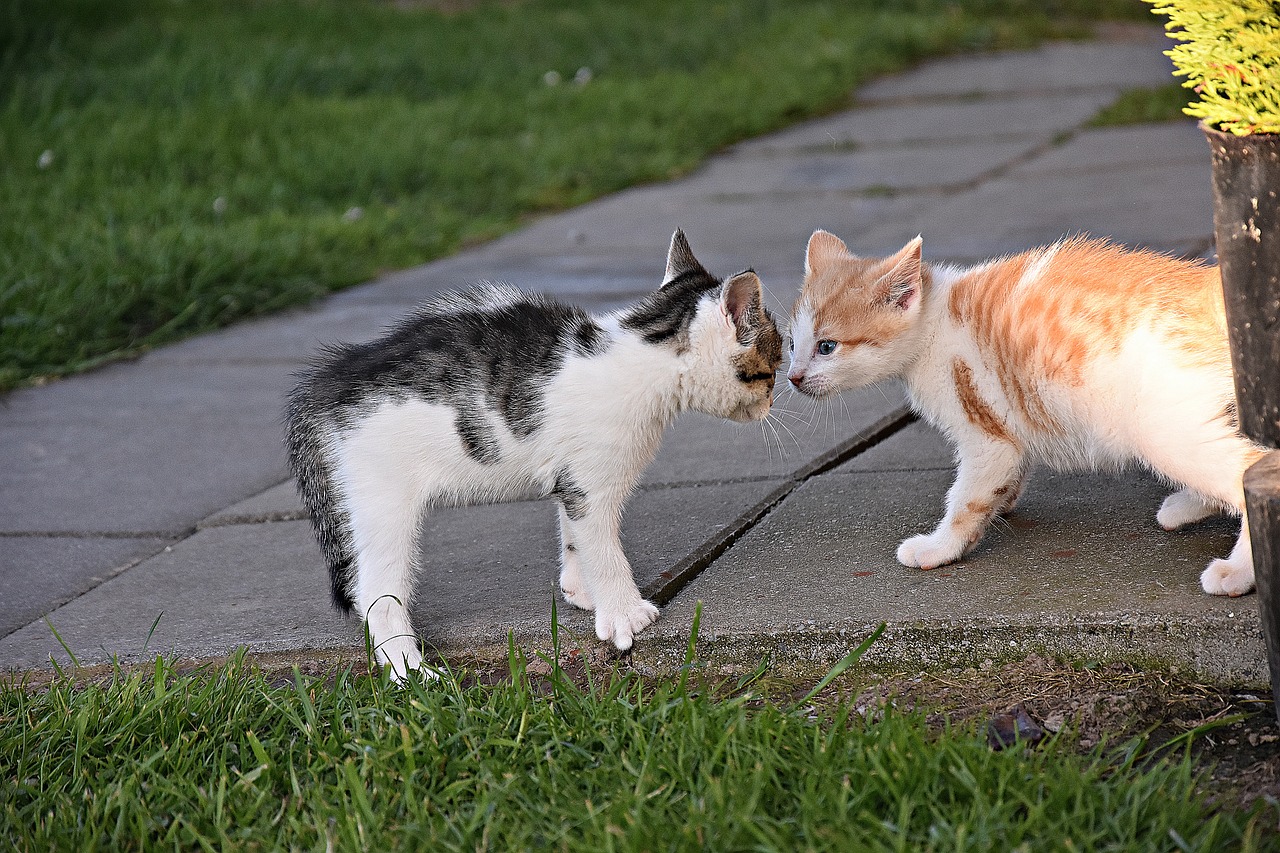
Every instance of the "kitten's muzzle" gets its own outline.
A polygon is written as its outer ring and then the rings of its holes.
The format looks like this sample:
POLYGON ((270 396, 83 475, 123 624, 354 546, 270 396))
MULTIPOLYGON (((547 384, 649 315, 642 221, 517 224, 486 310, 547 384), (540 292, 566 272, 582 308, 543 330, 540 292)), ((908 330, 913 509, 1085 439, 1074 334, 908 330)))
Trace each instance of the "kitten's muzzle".
POLYGON ((772 405, 772 395, 767 399, 762 401, 740 405, 726 417, 733 421, 743 423, 762 420, 767 417, 772 405))
POLYGON ((793 366, 788 374, 788 380, 794 389, 809 396, 820 396, 821 391, 817 388, 806 386, 806 371, 804 367, 797 367, 793 366))
POLYGON ((806 381, 806 373, 802 370, 794 370, 788 375, 788 379, 795 390, 807 396, 815 398, 821 398, 829 394, 830 390, 820 377, 817 381, 806 381))

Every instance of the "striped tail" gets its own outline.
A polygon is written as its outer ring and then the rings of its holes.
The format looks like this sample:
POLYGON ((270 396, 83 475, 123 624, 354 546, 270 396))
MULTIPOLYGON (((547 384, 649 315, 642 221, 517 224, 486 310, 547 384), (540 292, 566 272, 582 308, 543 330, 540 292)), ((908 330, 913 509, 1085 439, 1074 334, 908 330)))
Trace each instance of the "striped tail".
POLYGON ((329 458, 326 453, 331 427, 315 405, 305 379, 290 395, 285 414, 285 438, 290 469, 295 479, 298 493, 311 518, 314 530, 330 574, 332 599, 334 606, 349 614, 353 607, 352 591, 355 580, 355 555, 349 515, 340 505, 329 458))

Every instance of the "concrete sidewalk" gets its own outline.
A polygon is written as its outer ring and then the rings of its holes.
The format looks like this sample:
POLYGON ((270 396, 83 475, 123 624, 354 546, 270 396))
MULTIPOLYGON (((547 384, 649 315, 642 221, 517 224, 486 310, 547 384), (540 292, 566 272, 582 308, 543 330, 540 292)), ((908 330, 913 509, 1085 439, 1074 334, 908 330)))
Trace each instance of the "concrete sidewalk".
MULTIPOLYGON (((278 417, 291 376, 321 341, 365 339, 429 294, 481 279, 505 280, 599 309, 619 306, 658 286, 671 230, 683 226, 697 255, 717 275, 755 266, 784 318, 799 284, 805 241, 816 226, 835 231, 861 253, 888 252, 920 232, 930 260, 972 261, 1084 232, 1193 256, 1213 250, 1208 147, 1192 121, 1096 131, 1086 121, 1124 89, 1170 81, 1163 33, 1153 27, 1089 43, 935 62, 863 87, 850 110, 731 148, 682 181, 633 189, 543 220, 494 243, 343 292, 319 305, 208 335, 79 377, 10 394, 0 409, 0 669, 22 670, 68 659, 51 626, 83 664, 142 661, 158 653, 199 659, 239 648, 288 658, 361 656, 360 627, 331 610, 321 557, 285 473, 278 417)), ((1236 683, 1266 683, 1266 664, 1255 599, 1222 600, 1201 593, 1197 575, 1210 558, 1229 551, 1237 523, 1223 518, 1168 535, 1153 520, 1165 490, 1148 477, 1037 474, 1020 509, 963 563, 928 573, 895 562, 895 543, 936 523, 951 476, 951 454, 938 435, 907 417, 899 388, 852 393, 826 408, 783 395, 782 431, 687 416, 676 424, 626 512, 623 540, 642 588, 667 602, 661 619, 637 640, 635 663, 664 670, 683 653, 697 601, 703 601, 701 656, 726 668, 755 665, 765 653, 779 665, 818 665, 835 660, 883 620, 890 628, 868 658, 895 667, 971 665, 1035 651, 1081 659, 1147 662, 1236 683)), ((557 570, 555 510, 545 501, 434 512, 424 524, 423 578, 414 617, 426 643, 447 655, 505 655, 507 632, 529 645, 547 645, 557 570)), ((559 621, 592 648, 591 618, 562 603, 559 621)))

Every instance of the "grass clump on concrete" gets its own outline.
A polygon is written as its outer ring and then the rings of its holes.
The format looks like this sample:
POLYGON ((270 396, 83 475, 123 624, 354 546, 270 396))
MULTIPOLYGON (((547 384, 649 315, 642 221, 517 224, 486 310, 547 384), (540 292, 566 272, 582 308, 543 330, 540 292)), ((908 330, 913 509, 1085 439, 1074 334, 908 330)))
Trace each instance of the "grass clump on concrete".
POLYGON ((1062 0, 1044 5, 1002 0, 904 0, 688 2, 598 0, 452 3, 391 3, 378 0, 8 0, 0 5, 0 149, 0 389, 86 367, 248 316, 299 304, 389 269, 417 264, 510 229, 532 213, 563 208, 630 185, 681 175, 718 147, 838 106, 865 78, 940 52, 1029 44, 1048 35, 1082 33, 1076 15, 1134 14, 1123 0, 1062 0))
POLYGON ((712 689, 692 678, 652 683, 614 671, 569 678, 557 664, 532 675, 522 654, 511 652, 512 677, 486 685, 454 678, 397 688, 383 679, 345 672, 326 678, 271 678, 241 660, 185 674, 159 659, 153 669, 83 686, 62 677, 46 688, 0 685, 0 766, 6 767, 5 795, 0 803, 0 844, 18 850, 88 848, 556 850, 1033 850, 1258 849, 1262 813, 1213 812, 1197 792, 1197 779, 1186 758, 1139 762, 1140 742, 1078 755, 1063 737, 1036 748, 992 752, 983 736, 969 727, 932 732, 921 716, 886 708, 865 717, 847 703, 777 705, 732 686, 712 689))
POLYGON ((1179 84, 1173 83, 1164 86, 1149 88, 1137 88, 1126 90, 1110 105, 1102 109, 1089 122, 1090 127, 1110 127, 1137 124, 1186 120, 1186 110, 1191 94, 1179 84))

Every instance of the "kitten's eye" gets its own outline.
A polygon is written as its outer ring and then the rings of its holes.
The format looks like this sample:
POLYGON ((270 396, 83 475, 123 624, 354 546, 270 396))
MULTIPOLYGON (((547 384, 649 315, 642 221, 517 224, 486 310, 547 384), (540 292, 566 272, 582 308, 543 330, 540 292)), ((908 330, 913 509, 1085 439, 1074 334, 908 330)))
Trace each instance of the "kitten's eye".
POLYGON ((832 354, 838 346, 837 342, 830 340, 823 340, 818 342, 816 350, 818 355, 825 356, 832 354))
POLYGON ((790 352, 794 352, 794 339, 788 337, 788 349, 790 352))

